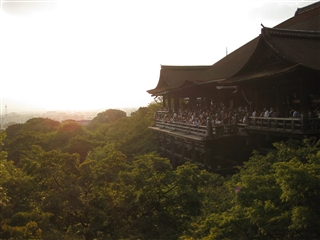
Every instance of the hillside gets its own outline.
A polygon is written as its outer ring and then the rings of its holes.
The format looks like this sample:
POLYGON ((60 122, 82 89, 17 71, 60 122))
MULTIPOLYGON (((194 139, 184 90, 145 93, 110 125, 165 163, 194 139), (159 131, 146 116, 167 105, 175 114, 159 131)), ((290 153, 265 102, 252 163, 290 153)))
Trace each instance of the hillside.
POLYGON ((315 139, 274 143, 274 148, 264 156, 256 152, 239 168, 239 172, 231 176, 223 176, 200 169, 194 164, 188 162, 174 169, 169 160, 158 155, 154 134, 148 127, 152 125, 154 113, 159 106, 151 103, 148 107, 140 108, 128 117, 124 111, 111 109, 98 113, 89 124, 84 126, 73 120, 60 122, 47 118, 33 118, 22 124, 13 124, 1 133, 1 150, 0 154, 1 174, 0 201, 0 239, 315 239, 319 238, 320 216, 318 205, 320 198, 320 141, 315 139))

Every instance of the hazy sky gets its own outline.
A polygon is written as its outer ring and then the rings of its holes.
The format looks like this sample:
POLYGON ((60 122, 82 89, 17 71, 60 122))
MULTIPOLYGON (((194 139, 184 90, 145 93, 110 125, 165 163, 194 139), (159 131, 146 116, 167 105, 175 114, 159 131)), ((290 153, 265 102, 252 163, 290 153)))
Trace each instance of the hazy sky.
POLYGON ((114 108, 147 106, 154 99, 145 91, 156 87, 159 77, 160 65, 211 65, 225 56, 227 47, 229 54, 260 34, 262 24, 267 27, 272 27, 293 16, 297 8, 303 7, 317 1, 279 1, 183 0, 147 0, 143 1, 133 0, 99 0, 28 1, 9 1, 1 1, 0 38, 0 97, 2 110, 6 104, 10 110, 9 98, 22 102, 26 105, 53 110, 103 109, 114 108))

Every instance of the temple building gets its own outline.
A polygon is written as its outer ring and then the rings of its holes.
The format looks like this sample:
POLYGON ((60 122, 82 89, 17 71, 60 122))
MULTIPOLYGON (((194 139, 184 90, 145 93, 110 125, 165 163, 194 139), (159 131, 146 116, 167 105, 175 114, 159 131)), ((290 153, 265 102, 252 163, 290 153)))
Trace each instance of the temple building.
POLYGON ((293 17, 272 28, 262 26, 260 35, 220 60, 211 66, 161 66, 159 81, 156 88, 147 91, 153 96, 163 98, 163 107, 155 121, 155 126, 149 127, 158 134, 159 146, 159 151, 168 156, 176 165, 180 161, 192 160, 214 168, 220 167, 212 159, 212 153, 218 141, 224 138, 228 139, 225 146, 235 141, 250 143, 261 143, 260 138, 275 142, 280 137, 284 139, 311 136, 319 137, 320 131, 320 1, 306 7, 297 9, 293 17), (188 109, 192 110, 201 109, 202 124, 176 118, 188 109), (215 117, 221 121, 214 122, 215 117), (188 151, 193 153, 188 155, 188 151), (169 115, 173 116, 170 120, 169 115))

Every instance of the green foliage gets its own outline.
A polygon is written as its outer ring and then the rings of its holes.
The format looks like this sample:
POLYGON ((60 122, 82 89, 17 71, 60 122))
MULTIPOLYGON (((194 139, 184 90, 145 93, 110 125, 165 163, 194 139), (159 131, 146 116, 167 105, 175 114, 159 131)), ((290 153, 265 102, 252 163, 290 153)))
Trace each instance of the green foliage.
POLYGON ((259 154, 255 152, 252 158, 240 168, 240 172, 234 175, 230 180, 225 182, 223 188, 227 188, 230 204, 227 208, 217 201, 216 205, 220 204, 220 208, 212 208, 211 213, 207 214, 205 218, 198 219, 198 222, 192 223, 195 233, 188 233, 186 236, 190 238, 213 239, 315 239, 319 236, 320 220, 320 214, 318 205, 320 198, 320 164, 320 141, 316 142, 314 139, 306 139, 302 141, 293 141, 274 143, 275 150, 271 151, 265 156, 259 154))
POLYGON ((6 150, 8 150, 8 158, 12 160, 17 164, 20 162, 21 155, 23 151, 26 151, 31 149, 32 145, 38 145, 43 147, 46 145, 46 141, 47 135, 43 133, 31 132, 21 130, 23 131, 16 133, 15 137, 8 141, 5 141, 4 145, 6 150))
POLYGON ((14 138, 17 132, 21 131, 22 127, 23 129, 23 124, 15 124, 8 126, 5 131, 6 135, 6 139, 9 140, 14 138))
POLYGON ((121 118, 125 118, 126 117, 126 113, 124 111, 115 109, 109 109, 105 111, 98 114, 90 123, 90 124, 86 127, 92 131, 95 131, 98 127, 99 129, 100 125, 107 123, 112 123, 116 121, 121 118))
MULTIPOLYGON (((0 239, 42 239, 42 231, 27 211, 31 209, 30 208, 28 201, 29 192, 31 191, 30 178, 20 169, 15 166, 12 161, 8 161, 6 152, 2 151, 0 153, 0 169, 1 167, 0 176, 1 181, 0 190, 0 239)), ((5 137, 5 133, 1 133, 1 138, 0 145, 5 137)))
POLYGON ((56 135, 54 141, 55 141, 60 145, 58 146, 62 145, 67 144, 72 138, 76 136, 80 136, 85 134, 85 130, 82 125, 74 121, 68 121, 61 123, 58 129, 57 130, 56 135))
POLYGON ((20 160, 20 156, 22 152, 31 149, 31 145, 38 145, 48 150, 48 143, 49 137, 52 132, 56 131, 60 123, 56 121, 50 119, 44 118, 34 118, 29 120, 24 124, 17 124, 9 126, 5 131, 7 136, 4 142, 5 148, 8 153, 8 158, 18 164, 20 160))
POLYGON ((154 113, 159 105, 155 104, 151 104, 147 107, 143 108, 139 108, 136 112, 132 113, 130 117, 124 117, 121 113, 114 117, 112 121, 103 121, 104 117, 107 113, 110 114, 119 111, 113 110, 108 110, 98 115, 97 119, 92 121, 86 128, 92 133, 95 140, 99 142, 111 142, 115 144, 116 148, 129 157, 127 158, 133 159, 133 156, 138 153, 147 153, 152 152, 156 150, 156 143, 154 140, 154 136, 152 132, 148 127, 153 124, 153 119, 154 113), (100 119, 102 121, 97 121, 100 119))
POLYGON ((130 121, 125 129, 124 135, 127 136, 126 141, 119 145, 119 149, 128 156, 130 157, 138 153, 142 154, 151 152, 156 151, 157 148, 155 139, 154 134, 148 127, 153 125, 154 119, 154 114, 159 105, 154 104, 150 104, 147 108, 139 108, 139 110, 133 113, 130 118, 130 121))
POLYGON ((119 173, 120 179, 112 188, 117 194, 113 196, 114 202, 114 214, 118 217, 116 226, 121 226, 114 235, 118 238, 159 239, 176 239, 182 231, 187 229, 190 218, 199 214, 201 206, 202 197, 199 193, 203 183, 203 176, 207 173, 199 170, 196 166, 189 164, 181 167, 174 172, 169 161, 154 154, 138 155, 128 169, 119 173))
POLYGON ((75 137, 71 138, 68 142, 68 143, 64 149, 67 152, 71 153, 76 153, 80 155, 80 161, 83 162, 86 158, 89 152, 90 151, 94 149, 95 147, 100 145, 100 143, 99 142, 94 140, 90 135, 76 135, 75 137))
POLYGON ((161 157, 154 153, 156 147, 152 132, 148 127, 153 124, 153 115, 158 104, 151 104, 145 108, 141 108, 128 117, 121 111, 111 109, 99 114, 91 126, 85 127, 74 121, 60 123, 47 119, 35 118, 24 124, 18 124, 8 127, 5 132, 0 132, 0 239, 245 239, 318 239, 320 224, 320 211, 318 206, 320 198, 320 141, 312 139, 274 143, 274 149, 264 156, 255 151, 252 157, 239 168, 239 173, 227 178, 201 170, 195 165, 186 163, 174 170, 168 159, 161 157))
POLYGON ((33 118, 29 120, 23 125, 23 130, 25 131, 29 131, 45 133, 51 132, 57 130, 60 124, 59 122, 48 118, 33 118))
POLYGON ((135 154, 140 153, 140 154, 152 152, 156 150, 156 143, 154 140, 154 136, 152 132, 148 127, 153 124, 153 116, 157 106, 158 105, 152 104, 147 108, 139 108, 139 110, 133 113, 130 117, 126 118, 122 118, 115 122, 111 125, 102 125, 98 132, 104 133, 104 140, 108 142, 112 142, 116 144, 117 149, 121 150, 125 154, 130 158, 135 154))

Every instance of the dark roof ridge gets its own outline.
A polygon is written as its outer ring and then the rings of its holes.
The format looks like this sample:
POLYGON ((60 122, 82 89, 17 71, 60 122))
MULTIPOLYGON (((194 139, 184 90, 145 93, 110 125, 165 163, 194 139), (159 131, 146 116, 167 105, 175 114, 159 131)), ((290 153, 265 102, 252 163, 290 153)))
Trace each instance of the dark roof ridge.
POLYGON ((206 69, 212 66, 213 65, 161 65, 161 69, 180 69, 178 70, 185 69, 206 69))
POLYGON ((295 37, 312 38, 320 38, 320 31, 310 31, 302 30, 290 29, 274 28, 270 28, 264 27, 261 29, 261 33, 264 35, 271 35, 285 37, 295 37))
POLYGON ((296 16, 303 13, 319 7, 320 7, 320 1, 314 3, 301 8, 297 8, 297 9, 294 16, 296 16))

